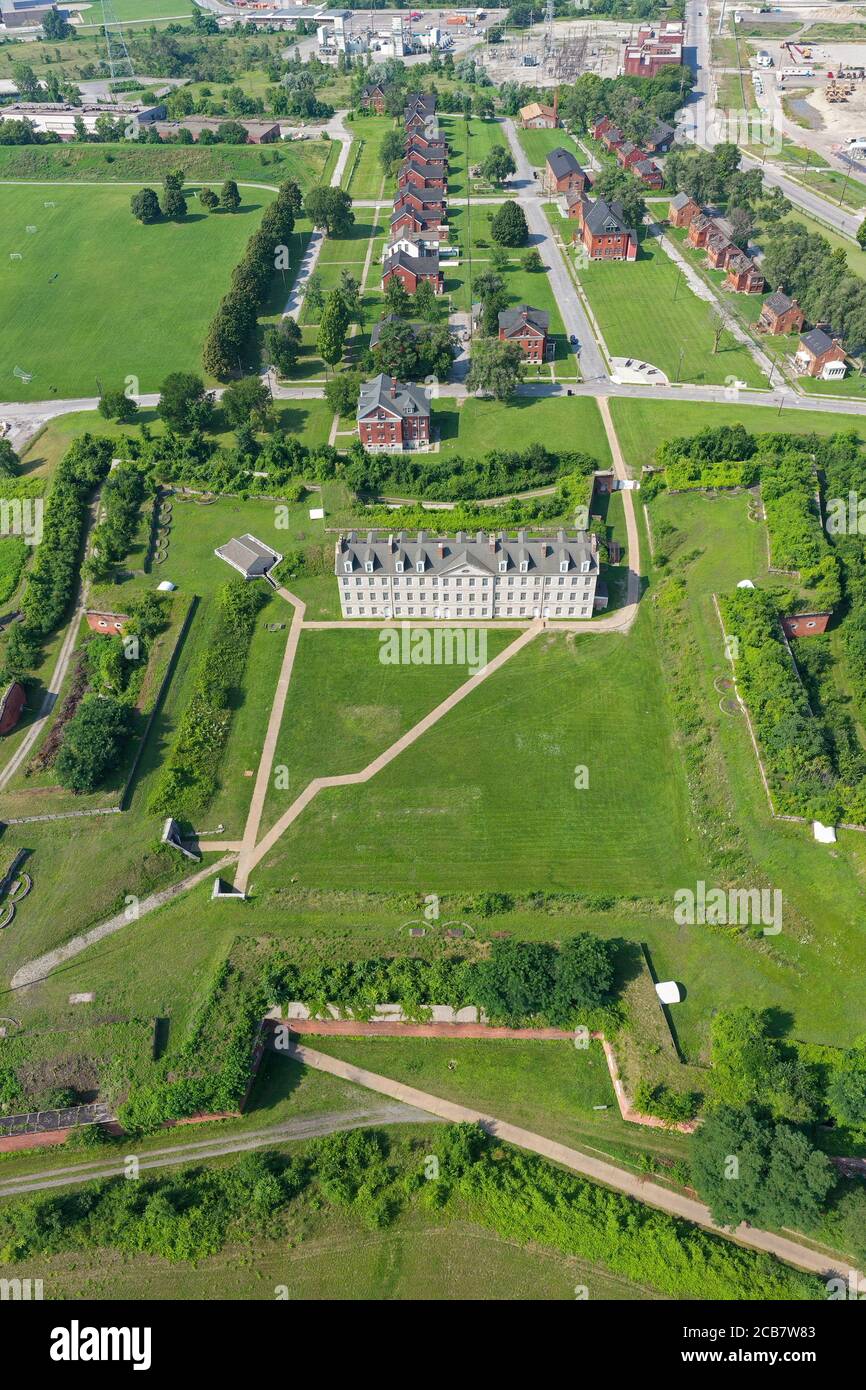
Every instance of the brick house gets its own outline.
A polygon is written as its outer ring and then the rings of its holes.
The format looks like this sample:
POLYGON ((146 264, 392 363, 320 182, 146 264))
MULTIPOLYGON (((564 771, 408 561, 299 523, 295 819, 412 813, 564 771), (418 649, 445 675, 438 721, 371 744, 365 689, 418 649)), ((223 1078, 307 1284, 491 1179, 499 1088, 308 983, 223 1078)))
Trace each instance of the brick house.
POLYGON ((520 305, 515 308, 501 311, 498 316, 498 340, 519 344, 524 358, 531 363, 541 363, 546 360, 549 338, 549 314, 545 311, 540 310, 528 305, 520 305))
POLYGON ((756 326, 758 330, 776 335, 800 332, 805 324, 805 316, 795 298, 791 298, 781 291, 776 291, 765 300, 756 326))
POLYGON ((695 218, 701 214, 701 209, 698 203, 687 193, 682 192, 677 194, 671 200, 668 211, 668 220, 671 225, 680 228, 689 226, 695 218))
POLYGON ((816 328, 800 336, 798 349, 794 358, 795 366, 801 374, 825 380, 833 380, 842 379, 846 372, 846 354, 839 338, 829 334, 822 329, 816 328))
POLYGON ((627 225, 622 207, 617 201, 608 202, 599 197, 584 210, 579 229, 575 231, 573 238, 575 243, 581 243, 590 259, 601 259, 634 261, 637 256, 637 235, 635 230, 627 225))
POLYGON ((609 125, 601 136, 601 142, 609 152, 614 152, 619 145, 626 139, 623 133, 617 126, 609 125))
POLYGON ((385 114, 385 103, 386 95, 384 86, 378 83, 367 85, 362 91, 360 99, 361 107, 366 110, 373 110, 379 115, 385 114))
POLYGON ((664 175, 659 165, 649 158, 644 158, 633 164, 632 171, 647 187, 656 191, 663 189, 664 183, 664 175))
POLYGON ((750 294, 762 292, 765 284, 764 278, 761 272, 754 262, 741 250, 734 248, 734 254, 729 257, 727 264, 727 276, 724 284, 725 288, 737 292, 750 294))
POLYGON ((361 386, 356 416, 360 441, 365 448, 371 450, 389 449, 408 450, 428 444, 430 440, 430 407, 423 388, 413 384, 403 384, 381 372, 377 377, 361 386))
POLYGON ((642 141, 643 148, 652 154, 662 154, 667 153, 673 144, 676 132, 673 126, 663 121, 659 121, 653 129, 642 141))
POLYGON ((390 233, 392 241, 406 235, 438 237, 448 230, 443 217, 422 215, 407 207, 393 213, 390 220, 390 233))
POLYGON ((719 230, 715 222, 708 215, 701 211, 689 223, 687 238, 688 244, 693 247, 700 249, 704 248, 713 232, 719 230))
POLYGON ((545 192, 551 195, 561 194, 571 190, 583 191, 587 185, 587 176, 572 153, 562 148, 556 148, 548 153, 542 175, 542 182, 545 192))
POLYGON ((833 613, 823 612, 800 613, 789 615, 783 615, 781 619, 782 628, 787 638, 800 638, 825 632, 833 613))
POLYGON ((559 205, 563 216, 573 220, 582 221, 584 207, 590 203, 586 193, 574 189, 567 191, 559 201, 559 205))
POLYGON ((592 137, 600 141, 607 131, 611 129, 613 123, 608 116, 604 116, 595 120, 592 125, 592 137))
POLYGON ((26 704, 26 694, 24 686, 16 681, 12 681, 5 689, 0 697, 0 735, 6 734, 16 727, 26 704))
POLYGON ((445 193, 447 189, 447 173, 444 165, 421 159, 412 158, 404 161, 398 176, 397 185, 401 191, 411 187, 421 190, 433 189, 445 193))
POLYGON ((429 282, 437 295, 443 292, 444 280, 440 270, 438 255, 410 255, 401 250, 386 255, 384 263, 381 286, 384 292, 391 278, 395 277, 401 281, 407 292, 414 294, 420 284, 425 281, 429 282))
POLYGON ((404 189, 400 190, 394 201, 394 212, 399 212, 407 208, 418 214, 424 219, 432 220, 445 214, 445 198, 442 190, 424 190, 418 189, 411 185, 407 185, 404 189))
POLYGON ((705 245, 708 265, 713 269, 726 269, 730 260, 737 250, 730 238, 719 228, 714 228, 708 235, 705 245))
POLYGON ((624 140, 614 151, 616 159, 623 169, 630 170, 644 157, 644 152, 630 140, 624 140))
POLYGON ((428 139, 418 132, 414 132, 407 136, 405 150, 405 158, 414 160, 425 161, 442 164, 447 168, 448 158, 447 146, 444 140, 438 140, 428 139))

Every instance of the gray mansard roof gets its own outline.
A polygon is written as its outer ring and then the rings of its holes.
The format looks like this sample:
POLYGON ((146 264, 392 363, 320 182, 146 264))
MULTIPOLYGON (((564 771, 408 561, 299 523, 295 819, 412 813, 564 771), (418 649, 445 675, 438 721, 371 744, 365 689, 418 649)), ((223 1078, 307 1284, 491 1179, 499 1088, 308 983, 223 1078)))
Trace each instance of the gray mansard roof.
POLYGON ((336 543, 335 575, 370 572, 383 575, 418 573, 442 575, 465 573, 486 576, 510 574, 558 575, 564 563, 569 573, 599 574, 597 554, 586 532, 567 533, 561 529, 555 537, 533 538, 521 530, 514 538, 503 532, 477 532, 474 536, 458 531, 456 535, 433 537, 422 531, 410 538, 405 531, 387 534, 371 531, 361 536, 355 531, 340 537, 336 543), (372 563, 372 572, 365 568, 372 563))
POLYGON ((545 160, 555 178, 559 179, 569 174, 583 171, 573 154, 562 147, 559 147, 550 151, 545 160))

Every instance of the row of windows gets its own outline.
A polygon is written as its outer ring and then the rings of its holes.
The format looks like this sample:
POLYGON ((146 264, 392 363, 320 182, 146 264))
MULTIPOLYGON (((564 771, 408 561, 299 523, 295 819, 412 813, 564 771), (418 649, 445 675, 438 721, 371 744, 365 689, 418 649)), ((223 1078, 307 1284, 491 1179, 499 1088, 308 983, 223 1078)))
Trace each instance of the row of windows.
MULTIPOLYGON (((431 609, 426 606, 418 606, 417 611, 414 606, 390 608, 364 605, 357 606, 347 605, 344 611, 346 617, 358 617, 365 616, 389 618, 407 616, 459 618, 518 616, 527 617, 538 616, 538 610, 531 605, 498 606, 491 616, 489 607, 479 607, 457 608, 443 612, 440 608, 431 609)), ((588 616, 591 608, 587 605, 580 606, 556 605, 544 607, 544 616, 588 616)))
MULTIPOLYGON (((555 584, 561 587, 567 583, 571 588, 581 583, 585 585, 591 582, 589 575, 581 579, 573 576, 567 579, 563 576, 534 576, 530 578, 526 576, 519 578, 522 587, 532 583, 545 583, 549 588, 555 584)), ((379 583, 386 586, 390 581, 397 588, 402 582, 411 587, 416 583, 415 576, 406 576, 403 581, 398 577, 392 578, 386 574, 376 577, 366 579, 366 587, 372 587, 379 583)), ((473 587, 478 583, 482 587, 486 587, 492 582, 486 578, 481 579, 456 577, 447 578, 443 577, 441 581, 443 585, 453 584, 458 588, 465 582, 469 587, 473 587)), ((437 586, 441 580, 436 576, 425 575, 419 577, 417 581, 419 585, 430 584, 437 586)), ((513 576, 492 581, 498 587, 504 583, 510 586, 517 584, 517 579, 513 576)), ((354 581, 357 586, 365 583, 364 577, 356 576, 354 581)), ((352 581, 344 577, 341 582, 345 589, 352 581)))

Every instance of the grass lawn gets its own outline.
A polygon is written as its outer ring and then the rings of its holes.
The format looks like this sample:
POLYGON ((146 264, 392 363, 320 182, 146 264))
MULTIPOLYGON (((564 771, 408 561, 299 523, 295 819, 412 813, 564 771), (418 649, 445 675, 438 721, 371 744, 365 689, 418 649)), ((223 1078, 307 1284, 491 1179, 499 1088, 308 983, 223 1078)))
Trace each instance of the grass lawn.
MULTIPOLYGON (((572 1042, 461 1040, 417 1038, 359 1038, 305 1035, 310 1047, 456 1103, 478 1108, 487 1114, 576 1147, 604 1148, 609 1142, 630 1144, 636 1137, 634 1127, 621 1119, 601 1044, 594 1041, 586 1051, 575 1048, 572 1042)), ((682 1135, 662 1133, 658 1150, 671 1156, 684 1155, 687 1143, 682 1135)))
POLYGON ((715 355, 709 306, 692 293, 680 272, 656 240, 645 237, 638 260, 630 264, 594 262, 578 270, 579 281, 593 309, 610 353, 615 356, 630 356, 647 361, 664 371, 670 380, 703 384, 722 384, 732 376, 753 386, 767 385, 750 353, 727 334, 715 355))
POLYGON ((616 893, 654 892, 688 881, 694 855, 679 762, 664 708, 648 622, 640 622, 626 640, 547 634, 520 653, 365 786, 332 789, 320 794, 260 865, 253 878, 257 890, 285 881, 290 871, 303 885, 422 891, 535 889, 616 893), (589 788, 575 792, 575 765, 589 766, 589 788))
MULTIPOLYGON (((387 131, 396 128, 395 120, 387 116, 356 116, 355 120, 348 125, 357 144, 351 150, 346 167, 343 186, 356 200, 379 199, 387 190, 385 176, 379 160, 379 150, 382 138, 387 131)), ((388 189, 392 181, 388 179, 387 184, 388 189)))
POLYGON ((584 451, 597 457, 601 468, 611 464, 610 451, 603 423, 595 400, 587 397, 549 397, 545 398, 515 397, 507 403, 470 397, 460 400, 446 396, 433 403, 434 417, 440 432, 442 454, 478 455, 493 449, 523 449, 539 441, 551 450, 564 449, 584 451))
POLYGON ((275 189, 282 181, 296 180, 304 190, 319 182, 338 142, 311 140, 268 146, 242 146, 156 145, 133 142, 113 144, 78 143, 1 147, 0 152, 0 180, 119 182, 160 182, 166 170, 183 169, 188 183, 207 182, 218 185, 227 177, 275 189))
POLYGON ((637 472, 652 461, 657 447, 669 438, 694 434, 701 430, 740 422, 755 433, 777 433, 781 431, 799 433, 815 432, 822 435, 830 435, 839 431, 853 430, 866 439, 866 417, 826 411, 810 411, 797 408, 783 409, 780 416, 778 408, 734 403, 716 404, 683 401, 667 402, 621 398, 612 398, 611 412, 624 455, 631 469, 637 472))
POLYGON ((49 189, 6 187, 0 193, 0 236, 6 249, 3 290, 0 294, 0 357, 4 398, 26 400, 98 394, 99 386, 120 386, 134 376, 142 393, 156 390, 168 371, 201 371, 201 345, 216 307, 271 195, 263 192, 246 196, 240 213, 205 215, 191 202, 189 217, 182 223, 171 222, 142 226, 129 213, 129 190, 71 187, 49 189), (16 368, 33 376, 28 382, 15 373, 16 368), (22 253, 22 261, 9 260, 12 252, 22 253))
MULTIPOLYGON (((188 20, 188 9, 182 0, 113 0, 113 7, 116 18, 122 22, 136 20, 163 19, 167 18, 188 20)), ((93 22, 100 23, 100 6, 95 3, 86 3, 79 8, 85 24, 93 22)))
MULTIPOLYGON (((274 762, 274 773, 264 809, 263 828, 271 826, 314 777, 360 770, 473 674, 465 665, 383 665, 380 633, 372 631, 304 631, 295 663, 274 762), (280 768, 284 770, 280 785, 276 784, 280 768)), ((491 659, 513 639, 513 634, 489 632, 487 656, 491 659)))
POLYGON ((573 154, 583 168, 586 164, 586 155, 568 133, 562 129, 518 129, 518 139, 530 163, 537 169, 543 169, 548 152, 556 148, 563 148, 573 154))
MULTIPOLYGON (((448 198, 465 197, 467 193, 467 169, 481 164, 490 150, 496 146, 507 147, 507 141, 501 123, 472 117, 467 123, 463 117, 453 114, 439 116, 439 123, 448 146, 448 198)), ((483 180, 473 179, 472 190, 481 193, 494 191, 483 180)))

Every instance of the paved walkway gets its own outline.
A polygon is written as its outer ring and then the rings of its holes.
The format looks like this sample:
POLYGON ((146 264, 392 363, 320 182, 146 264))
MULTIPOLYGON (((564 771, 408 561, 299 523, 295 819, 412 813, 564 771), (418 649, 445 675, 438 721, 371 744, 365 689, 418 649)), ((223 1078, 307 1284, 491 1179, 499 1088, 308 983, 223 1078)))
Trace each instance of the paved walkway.
POLYGON ((135 918, 128 917, 125 910, 84 933, 74 937, 60 947, 39 957, 23 966, 15 973, 10 984, 11 989, 18 989, 35 983, 44 978, 64 962, 76 956, 97 942, 129 925, 131 920, 137 921, 182 894, 195 887, 234 861, 234 856, 227 855, 190 877, 170 885, 141 900, 135 918))
POLYGON ((288 636, 258 767, 255 785, 248 812, 235 882, 235 887, 245 892, 268 790, 288 692, 306 610, 303 602, 284 588, 277 591, 284 600, 294 605, 294 614, 288 636))
POLYGON ((549 1160, 644 1203, 691 1222, 743 1245, 772 1255, 808 1272, 827 1277, 833 1274, 848 1273, 844 1265, 793 1240, 743 1224, 732 1233, 722 1230, 714 1222, 706 1205, 679 1192, 672 1191, 597 1158, 471 1108, 451 1102, 298 1044, 289 1044, 288 1055, 299 1062, 431 1113, 449 1123, 478 1123, 490 1135, 549 1160))

